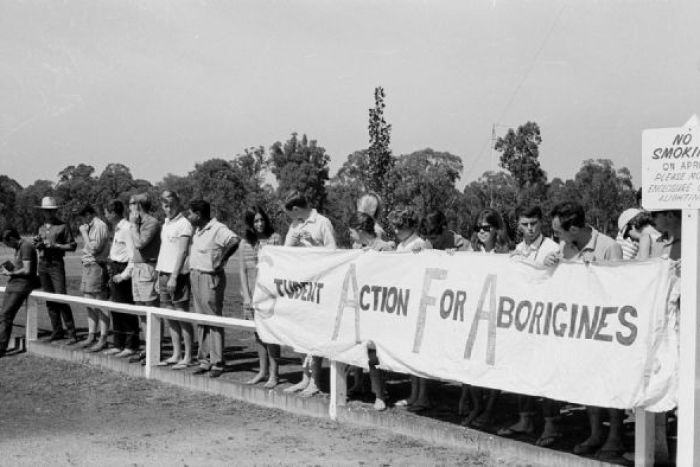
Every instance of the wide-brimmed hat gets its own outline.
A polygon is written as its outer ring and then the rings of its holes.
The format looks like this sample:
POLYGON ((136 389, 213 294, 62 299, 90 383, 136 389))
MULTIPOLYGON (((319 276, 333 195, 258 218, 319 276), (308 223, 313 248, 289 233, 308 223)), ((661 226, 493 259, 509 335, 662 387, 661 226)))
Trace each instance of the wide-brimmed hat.
POLYGON ((621 213, 618 219, 618 227, 619 231, 623 231, 627 224, 632 220, 639 214, 643 212, 643 211, 637 208, 629 208, 621 213))
POLYGON ((47 197, 43 197, 41 201, 41 205, 36 207, 45 210, 56 210, 58 209, 58 205, 55 198, 54 197, 46 196, 47 197))

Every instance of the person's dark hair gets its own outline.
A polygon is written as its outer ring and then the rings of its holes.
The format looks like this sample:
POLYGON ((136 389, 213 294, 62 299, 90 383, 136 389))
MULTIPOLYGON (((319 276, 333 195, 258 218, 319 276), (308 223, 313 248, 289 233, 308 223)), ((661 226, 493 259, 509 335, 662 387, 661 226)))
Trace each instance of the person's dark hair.
POLYGON ((244 218, 246 227, 245 236, 247 242, 251 245, 255 245, 258 241, 259 237, 254 227, 255 216, 259 214, 263 218, 264 228, 262 234, 266 238, 271 236, 274 232, 274 228, 268 216, 262 207, 258 206, 248 207, 245 213, 244 218))
POLYGON ((171 190, 165 189, 161 194, 161 199, 165 198, 169 198, 175 201, 180 201, 180 198, 177 192, 173 190, 171 190))
POLYGON ((22 238, 21 237, 18 232, 14 227, 6 227, 2 232, 2 234, 0 238, 0 241, 4 242, 9 240, 12 239, 20 240, 22 238))
POLYGON ((151 212, 152 208, 152 204, 147 194, 142 193, 140 194, 135 194, 131 196, 130 200, 136 203, 143 211, 147 212, 151 212))
POLYGON ((210 203, 201 198, 190 201, 189 208, 192 212, 199 214, 202 218, 207 219, 211 219, 211 210, 210 203))
POLYGON ((520 221, 520 218, 536 218, 541 221, 543 218, 543 213, 541 207, 538 205, 518 205, 515 212, 516 216, 516 220, 520 221))
POLYGON ((105 210, 113 213, 120 217, 123 217, 124 211, 124 205, 122 201, 117 199, 114 199, 107 202, 105 206, 105 210))
POLYGON ((652 214, 647 211, 642 211, 633 218, 628 224, 630 226, 640 230, 649 225, 654 225, 652 214))
POLYGON ((433 210, 427 214, 423 221, 423 226, 422 230, 425 235, 438 235, 442 233, 447 227, 447 219, 444 213, 440 210, 433 210))
POLYGON ((287 192, 284 198, 284 208, 287 212, 295 207, 302 209, 308 208, 308 201, 304 194, 296 190, 292 190, 287 192))
POLYGON ((398 207, 389 213, 387 217, 388 222, 396 229, 402 229, 406 228, 411 229, 415 229, 418 225, 419 221, 418 216, 411 207, 398 207))
POLYGON ((552 219, 556 217, 558 218, 562 229, 568 231, 573 226, 582 228, 586 226, 585 212, 583 206, 577 202, 567 201, 558 204, 552 209, 551 214, 552 219))
POLYGON ((496 230, 495 242, 494 249, 496 253, 506 253, 510 251, 510 239, 507 232, 505 224, 500 214, 494 209, 487 208, 480 211, 476 217, 473 226, 473 232, 471 238, 471 243, 472 247, 475 251, 479 250, 480 241, 478 237, 478 228, 481 224, 486 223, 496 230))
POLYGON ((348 226, 354 230, 361 231, 375 236, 375 219, 371 216, 365 213, 361 212, 355 212, 352 217, 349 221, 348 226))
POLYGON ((79 216, 92 215, 96 215, 96 212, 93 206, 89 204, 87 204, 81 208, 77 213, 79 216))

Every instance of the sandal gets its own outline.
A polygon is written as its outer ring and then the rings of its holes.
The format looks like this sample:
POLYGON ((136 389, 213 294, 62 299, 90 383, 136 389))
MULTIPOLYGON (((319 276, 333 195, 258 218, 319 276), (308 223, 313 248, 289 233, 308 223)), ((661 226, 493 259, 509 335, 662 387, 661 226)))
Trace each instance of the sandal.
POLYGON ((555 433, 550 434, 546 435, 543 435, 538 438, 535 444, 540 447, 548 448, 554 445, 557 441, 563 437, 563 433, 555 433))
POLYGON ((600 444, 588 444, 580 443, 575 445, 572 451, 574 454, 581 455, 586 455, 595 453, 600 448, 600 444))

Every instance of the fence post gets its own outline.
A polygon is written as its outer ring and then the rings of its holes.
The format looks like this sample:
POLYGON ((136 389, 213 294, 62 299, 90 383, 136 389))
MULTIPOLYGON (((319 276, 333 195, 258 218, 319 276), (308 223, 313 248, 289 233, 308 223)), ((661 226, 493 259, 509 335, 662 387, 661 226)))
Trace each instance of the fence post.
POLYGON ((700 211, 696 209, 682 209, 681 259, 682 265, 680 327, 680 343, 678 405, 678 435, 677 466, 682 467, 696 466, 700 461, 700 385, 697 379, 700 375, 700 329, 697 312, 700 306, 700 296, 698 292, 698 284, 700 268, 699 253, 700 211))
POLYGON ((656 414, 652 412, 648 412, 643 409, 639 408, 635 410, 635 457, 634 462, 635 467, 650 467, 654 465, 655 443, 655 422, 656 414))
POLYGON ((151 378, 153 368, 161 359, 160 353, 161 329, 161 318, 157 316, 152 312, 148 312, 146 316, 146 359, 145 374, 147 378, 151 378))
POLYGON ((27 299, 25 303, 26 311, 26 323, 25 334, 27 343, 30 341, 36 341, 38 337, 38 300, 30 295, 27 299))
POLYGON ((337 407, 346 405, 347 393, 347 380, 346 365, 338 361, 330 360, 330 392, 329 415, 332 420, 337 420, 337 407))

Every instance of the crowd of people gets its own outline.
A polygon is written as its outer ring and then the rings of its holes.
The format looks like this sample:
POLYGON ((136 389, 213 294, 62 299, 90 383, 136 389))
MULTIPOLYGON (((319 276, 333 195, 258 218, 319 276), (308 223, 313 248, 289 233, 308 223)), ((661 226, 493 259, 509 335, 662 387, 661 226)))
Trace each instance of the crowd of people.
MULTIPOLYGON (((254 317, 253 297, 259 250, 266 245, 336 248, 335 232, 330 220, 313 208, 302 194, 294 190, 286 195, 282 204, 291 224, 284 238, 275 230, 265 210, 253 205, 244 214, 246 230, 242 238, 212 216, 211 204, 202 199, 194 199, 186 207, 176 192, 167 189, 160 194, 163 222, 155 216, 155 210, 145 193, 131 196, 126 207, 118 198, 103 206, 104 221, 93 206, 87 204, 77 213, 82 246, 82 272, 80 290, 85 297, 222 316, 226 283, 224 268, 231 255, 240 250, 240 291, 245 319, 254 317)), ((647 211, 633 207, 620 214, 617 239, 588 226, 583 206, 574 201, 561 202, 550 212, 552 239, 543 234, 544 213, 539 205, 518 206, 515 215, 521 241, 515 244, 499 211, 485 208, 476 214, 469 239, 448 229, 448 220, 440 210, 430 211, 422 220, 410 205, 394 209, 385 216, 388 225, 380 226, 381 200, 375 193, 363 194, 348 225, 353 247, 379 251, 414 251, 433 249, 510 255, 543 267, 554 267, 562 261, 600 262, 642 260, 654 257, 680 258, 681 211, 647 211)), ((0 273, 9 276, 0 317, 0 358, 6 351, 16 313, 33 289, 66 294, 65 254, 78 248, 70 227, 57 216, 59 206, 53 198, 45 196, 39 208, 45 220, 34 239, 22 238, 13 227, 5 227, 0 240, 16 252, 15 258, 0 265, 0 273)), ((48 341, 66 340, 66 344, 143 363, 139 334, 143 321, 131 314, 88 309, 86 337, 80 342, 69 304, 48 301, 47 307, 52 329, 48 341)), ((168 319, 167 325, 172 343, 172 354, 158 364, 178 371, 197 364, 194 373, 215 378, 224 372, 224 329, 212 326, 197 326, 197 352, 194 356, 195 330, 190 323, 168 319)), ((562 435, 560 424, 561 402, 522 395, 518 397, 518 414, 513 423, 496 429, 501 436, 534 435, 539 446, 553 446, 562 435), (538 413, 545 419, 541 433, 535 433, 538 413)), ((624 450, 622 435, 623 410, 588 407, 589 437, 575 446, 574 453, 619 456, 624 450), (606 413, 610 429, 605 433, 602 422, 606 413)), ((458 410, 464 426, 492 429, 500 391, 463 384, 458 410)), ((247 383, 272 388, 279 384, 280 346, 264 343, 256 334, 255 346, 259 357, 259 372, 247 383)), ((302 380, 284 390, 308 397, 321 391, 322 358, 308 354, 302 360, 302 380)), ((428 410, 434 399, 428 379, 411 376, 410 395, 394 404, 416 413, 428 410)), ((376 410, 385 410, 391 399, 384 384, 380 360, 369 345, 369 380, 376 410)), ((350 398, 363 391, 364 379, 362 369, 354 369, 350 398)))

